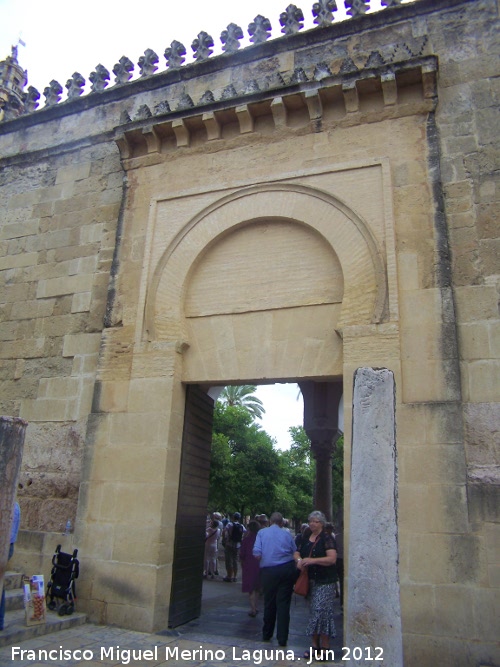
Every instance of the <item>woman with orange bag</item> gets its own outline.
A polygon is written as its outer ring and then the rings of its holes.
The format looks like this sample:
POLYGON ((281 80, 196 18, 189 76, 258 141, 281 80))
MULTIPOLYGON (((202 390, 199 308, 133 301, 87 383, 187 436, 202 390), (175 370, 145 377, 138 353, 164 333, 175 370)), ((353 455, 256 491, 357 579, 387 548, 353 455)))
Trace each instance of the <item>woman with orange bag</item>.
POLYGON ((325 652, 330 646, 330 639, 336 636, 334 617, 335 586, 337 579, 337 574, 335 566, 337 555, 335 538, 324 530, 327 522, 325 515, 319 511, 313 511, 308 518, 310 533, 308 538, 306 533, 300 547, 300 551, 295 552, 295 559, 300 570, 307 569, 309 580, 310 615, 306 633, 311 636, 311 649, 304 654, 304 658, 314 658, 310 651, 315 651, 317 658, 321 660, 325 652), (319 652, 314 649, 323 650, 319 652))

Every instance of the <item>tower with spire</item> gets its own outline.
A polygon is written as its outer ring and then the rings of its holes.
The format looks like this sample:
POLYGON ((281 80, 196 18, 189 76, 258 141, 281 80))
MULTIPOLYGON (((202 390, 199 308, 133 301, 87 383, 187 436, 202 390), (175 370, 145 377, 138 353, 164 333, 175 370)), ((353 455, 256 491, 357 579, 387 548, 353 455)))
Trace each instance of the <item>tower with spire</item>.
POLYGON ((18 46, 12 46, 11 55, 4 60, 0 62, 0 121, 15 118, 23 113, 24 109, 24 95, 23 90, 27 83, 27 71, 23 70, 18 61, 18 46))

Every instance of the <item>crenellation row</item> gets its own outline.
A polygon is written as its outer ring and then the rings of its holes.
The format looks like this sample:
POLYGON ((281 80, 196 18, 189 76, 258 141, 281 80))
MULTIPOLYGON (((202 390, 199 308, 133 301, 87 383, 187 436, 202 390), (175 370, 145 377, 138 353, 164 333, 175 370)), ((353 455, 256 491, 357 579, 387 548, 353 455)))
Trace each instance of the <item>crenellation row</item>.
MULTIPOLYGON (((17 99, 12 98, 0 111, 0 121, 9 119, 35 111, 39 106, 40 92, 30 85, 17 99)), ((280 15, 279 20, 283 36, 293 35, 304 28, 304 16, 302 10, 294 4, 290 4, 280 15)), ((336 0, 318 0, 312 7, 313 22, 319 28, 329 27, 335 21, 334 12, 338 10, 336 0)), ((262 44, 271 38, 272 25, 269 19, 259 14, 248 26, 248 35, 252 44, 262 44)), ((213 53, 214 41, 211 35, 203 31, 191 43, 195 64, 204 61, 211 57, 213 53)), ((234 53, 240 49, 240 41, 244 36, 242 28, 234 23, 230 23, 220 36, 223 53, 234 53)), ((185 63, 186 47, 175 39, 164 53, 167 70, 178 69, 185 63)), ((113 68, 114 85, 123 85, 129 82, 132 77, 135 66, 127 56, 123 55, 113 68)), ((137 62, 140 77, 150 77, 158 71, 159 56, 151 49, 147 49, 137 62)), ((88 77, 91 85, 89 94, 102 91, 108 87, 111 75, 104 65, 98 64, 88 77)), ((67 92, 67 100, 71 101, 83 95, 86 79, 78 72, 74 72, 65 85, 67 92)), ((347 14, 352 20, 365 15, 371 8, 371 0, 343 0, 347 14)), ((50 107, 61 103, 63 87, 57 80, 52 80, 43 92, 45 99, 44 107, 50 107)), ((403 0, 381 0, 382 9, 401 5, 403 0)), ((12 60, 17 65, 17 48, 13 47, 12 60)))

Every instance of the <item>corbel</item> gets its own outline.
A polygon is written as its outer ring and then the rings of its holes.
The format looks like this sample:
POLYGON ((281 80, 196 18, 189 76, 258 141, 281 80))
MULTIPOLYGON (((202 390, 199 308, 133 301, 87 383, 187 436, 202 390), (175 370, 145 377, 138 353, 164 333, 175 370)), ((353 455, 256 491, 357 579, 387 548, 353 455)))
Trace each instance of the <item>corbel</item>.
POLYGON ((214 112, 203 113, 202 119, 207 133, 207 137, 208 141, 221 138, 221 127, 219 122, 216 117, 214 112))
POLYGON ((359 97, 357 88, 356 81, 350 81, 342 84, 342 90, 344 98, 345 105, 347 113, 350 113, 359 111, 359 97))
POLYGON ((188 147, 190 144, 190 133, 183 119, 175 119, 172 123, 172 128, 175 134, 177 145, 177 147, 188 147))
POLYGON ((254 119, 251 113, 248 105, 241 105, 234 108, 238 118, 240 129, 240 134, 246 133, 253 132, 254 128, 254 119))
POLYGON ((273 99, 271 105, 271 109, 276 129, 284 128, 287 124, 288 113, 282 97, 277 97, 273 99))
POLYGON ((131 157, 131 147, 129 142, 124 132, 119 132, 115 137, 115 142, 117 145, 122 159, 127 159, 131 157))
POLYGON ((433 64, 424 64, 421 69, 422 74, 422 78, 423 94, 426 99, 432 98, 436 96, 436 70, 433 64))
POLYGON ((384 101, 385 106, 391 106, 397 104, 397 87, 396 78, 394 72, 390 71, 382 74, 381 77, 381 83, 384 101))
POLYGON ((156 128, 152 125, 147 125, 142 130, 143 137, 145 138, 147 146, 147 153, 159 153, 161 148, 161 140, 157 133, 156 128))
POLYGON ((305 92, 305 99, 307 106, 309 114, 310 120, 313 121, 318 120, 322 118, 323 110, 322 103, 319 94, 319 90, 309 90, 305 92))

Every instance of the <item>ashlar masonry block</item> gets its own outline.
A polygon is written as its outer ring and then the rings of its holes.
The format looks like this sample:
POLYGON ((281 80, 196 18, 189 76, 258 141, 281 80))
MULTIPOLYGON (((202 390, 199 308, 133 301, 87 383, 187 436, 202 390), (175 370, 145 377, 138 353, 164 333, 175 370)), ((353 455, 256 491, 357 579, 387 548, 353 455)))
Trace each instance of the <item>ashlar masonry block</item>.
POLYGON ((469 396, 474 396, 474 402, 494 402, 497 400, 499 379, 500 375, 500 361, 494 360, 480 360, 469 363, 467 366, 467 372, 469 388, 469 396))
POLYGON ((498 295, 496 287, 492 285, 483 285, 481 286, 471 286, 457 287, 455 293, 458 319, 461 323, 485 320, 498 320, 498 295))
POLYGON ((101 336, 100 334, 85 334, 69 334, 64 337, 63 356, 68 357, 80 355, 96 355, 99 351, 101 336))
POLYGON ((29 266, 33 266, 37 264, 38 258, 38 253, 18 253, 20 254, 8 255, 4 257, 0 257, 0 271, 10 269, 21 268, 29 266))
POLYGON ((39 281, 37 291, 37 298, 44 298, 80 292, 87 292, 91 291, 94 277, 92 273, 85 275, 69 276, 62 278, 57 278, 39 281))
POLYGON ((28 399, 23 400, 20 411, 20 416, 28 422, 33 421, 45 422, 46 421, 66 421, 67 417, 67 413, 68 401, 61 399, 43 399, 41 398, 36 400, 28 399))
POLYGON ((92 292, 84 292, 73 295, 71 310, 72 313, 85 312, 90 311, 92 296, 92 292))
POLYGON ((71 165, 66 165, 58 170, 56 180, 56 184, 78 181, 89 177, 92 163, 90 161, 71 165))

